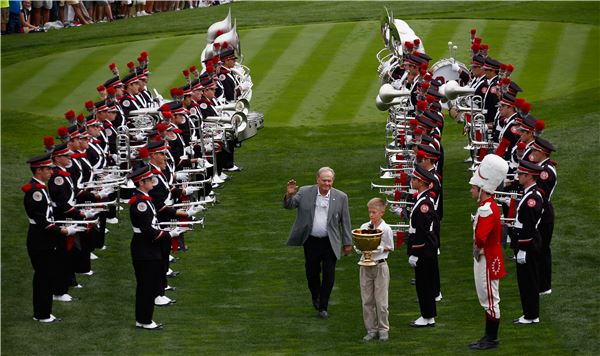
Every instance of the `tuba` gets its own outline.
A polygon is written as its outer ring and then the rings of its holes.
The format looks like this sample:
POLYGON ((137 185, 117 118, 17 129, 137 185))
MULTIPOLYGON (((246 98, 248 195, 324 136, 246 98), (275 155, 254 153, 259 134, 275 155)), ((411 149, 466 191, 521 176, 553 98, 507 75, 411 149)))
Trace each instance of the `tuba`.
POLYGON ((212 44, 216 38, 225 33, 230 31, 232 29, 231 16, 231 9, 230 7, 228 14, 224 20, 217 22, 213 23, 208 29, 207 34, 207 43, 212 44))

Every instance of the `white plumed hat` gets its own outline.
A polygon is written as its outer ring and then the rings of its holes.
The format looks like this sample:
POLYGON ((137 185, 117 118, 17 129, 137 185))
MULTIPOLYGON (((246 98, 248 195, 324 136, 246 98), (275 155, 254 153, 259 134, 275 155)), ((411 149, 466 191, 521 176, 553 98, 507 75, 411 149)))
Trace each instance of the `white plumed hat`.
POLYGON ((509 169, 508 164, 504 159, 494 154, 487 154, 484 158, 473 174, 472 178, 470 179, 469 184, 477 186, 489 193, 493 193, 496 189, 504 180, 509 169))

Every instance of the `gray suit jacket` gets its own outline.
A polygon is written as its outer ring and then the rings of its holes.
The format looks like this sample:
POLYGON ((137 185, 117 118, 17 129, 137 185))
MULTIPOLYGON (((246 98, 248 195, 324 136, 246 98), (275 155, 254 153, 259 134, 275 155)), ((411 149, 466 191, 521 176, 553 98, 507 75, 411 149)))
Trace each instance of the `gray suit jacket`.
MULTIPOLYGON (((316 184, 311 186, 302 186, 294 196, 288 199, 284 198, 283 206, 287 209, 291 209, 298 208, 298 213, 287 242, 287 245, 294 246, 301 246, 304 244, 311 232, 313 223, 318 186, 316 184)), ((343 192, 331 187, 327 224, 328 237, 333 250, 338 260, 341 256, 341 249, 342 245, 352 245, 351 224, 347 195, 343 192)))

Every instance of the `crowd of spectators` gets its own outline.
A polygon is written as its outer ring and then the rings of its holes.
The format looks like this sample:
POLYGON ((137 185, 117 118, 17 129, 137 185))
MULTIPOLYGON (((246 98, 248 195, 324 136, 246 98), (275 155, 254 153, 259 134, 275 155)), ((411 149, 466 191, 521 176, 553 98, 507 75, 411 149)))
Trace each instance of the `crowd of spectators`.
POLYGON ((0 0, 2 34, 45 32, 51 29, 74 27, 96 23, 110 22, 115 20, 133 17, 148 16, 158 12, 177 11, 217 5, 233 0, 196 0, 174 1, 137 0, 119 1, 114 0, 94 1, 69 0, 65 1, 42 1, 0 0))

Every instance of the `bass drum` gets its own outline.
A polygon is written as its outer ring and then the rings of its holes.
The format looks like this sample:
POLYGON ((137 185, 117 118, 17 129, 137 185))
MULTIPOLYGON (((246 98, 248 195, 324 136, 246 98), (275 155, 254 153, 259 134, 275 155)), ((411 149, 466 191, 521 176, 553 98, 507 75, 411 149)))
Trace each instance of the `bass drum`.
POLYGON ((452 64, 454 63, 458 64, 460 68, 464 71, 468 72, 470 70, 464 64, 460 62, 453 59, 441 59, 432 66, 431 66, 430 70, 432 74, 432 78, 441 81, 443 84, 452 80, 460 82, 459 73, 452 71, 452 64))

